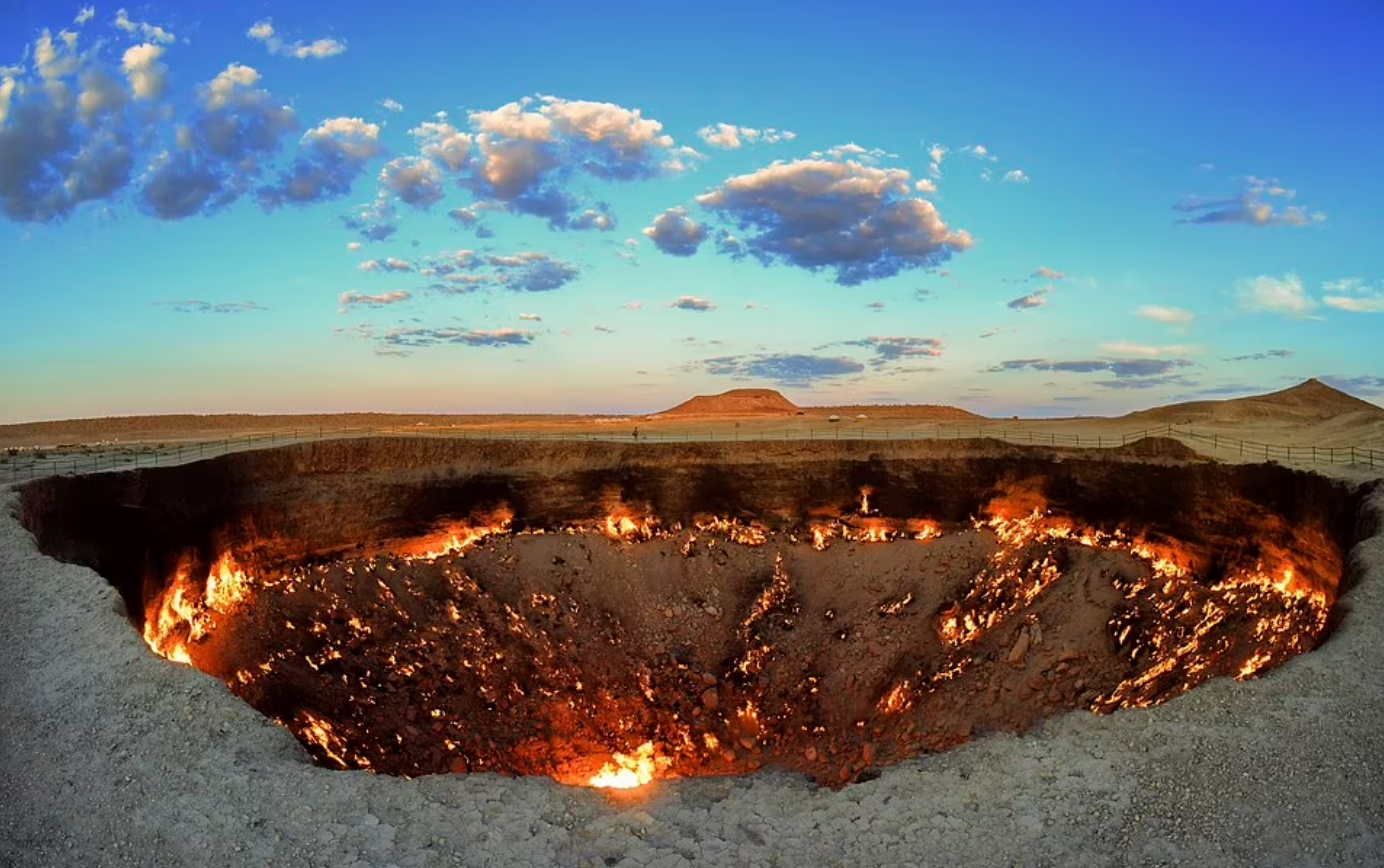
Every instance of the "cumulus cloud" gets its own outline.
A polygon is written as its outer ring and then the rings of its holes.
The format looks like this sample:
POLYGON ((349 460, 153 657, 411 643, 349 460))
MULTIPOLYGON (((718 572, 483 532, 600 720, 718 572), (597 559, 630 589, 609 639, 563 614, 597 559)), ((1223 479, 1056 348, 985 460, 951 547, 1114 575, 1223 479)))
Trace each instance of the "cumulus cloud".
POLYGON ((706 126, 698 130, 698 136, 710 146, 723 149, 738 149, 744 145, 759 144, 775 144, 792 141, 797 137, 794 132, 770 128, 758 129, 723 123, 706 126))
POLYGON ((1030 180, 1029 176, 1022 169, 1013 169, 1005 173, 1001 178, 1002 182, 1017 184, 1028 184, 1030 180))
POLYGON ((1242 191, 1233 196, 1220 198, 1193 196, 1185 197, 1173 206, 1175 210, 1193 215, 1175 222, 1193 224, 1220 224, 1235 223, 1259 227, 1272 226, 1301 226, 1325 220, 1327 216, 1319 211, 1310 213, 1302 206, 1282 204, 1295 198, 1296 192, 1284 186, 1276 179, 1263 179, 1250 176, 1242 180, 1242 191))
POLYGON ((543 96, 510 103, 490 111, 472 111, 469 116, 476 153, 471 158, 469 176, 463 181, 479 200, 496 202, 515 213, 545 218, 553 228, 601 228, 579 225, 571 216, 581 206, 565 185, 577 171, 608 181, 630 181, 651 178, 663 171, 663 157, 675 144, 659 122, 642 116, 642 111, 602 102, 582 101, 543 96))
POLYGON ((474 145, 473 135, 462 131, 443 120, 423 123, 409 132, 418 143, 423 156, 436 162, 450 171, 457 172, 468 166, 474 145))
POLYGON ((484 262, 495 270, 494 282, 508 289, 525 292, 544 292, 556 290, 575 280, 580 275, 580 269, 574 264, 537 252, 524 252, 511 255, 491 255, 484 258, 484 262))
MULTIPOLYGON (((122 8, 117 11, 113 24, 116 28, 128 34, 149 42, 164 44, 172 44, 175 40, 174 35, 161 26, 143 22, 136 22, 131 20, 126 9, 122 8)), ((88 9, 84 9, 78 15, 79 20, 84 17, 89 20, 88 9)), ((94 14, 94 9, 89 10, 94 14)), ((85 23, 81 20, 77 23, 85 23)))
POLYGON ((159 219, 178 219, 219 210, 247 192, 266 161, 278 151, 282 138, 297 128, 297 118, 292 109, 276 103, 268 91, 256 87, 261 75, 251 67, 233 63, 198 90, 198 107, 189 124, 179 128, 177 147, 158 156, 142 181, 141 207, 159 219))
POLYGON ((321 38, 306 42, 300 40, 291 42, 285 41, 277 32, 270 19, 265 19, 255 23, 245 34, 253 40, 263 43, 269 52, 274 55, 299 59, 324 59, 336 56, 345 52, 347 48, 345 42, 332 38, 321 38))
POLYGON ((339 297, 340 308, 339 313, 345 314, 349 308, 360 306, 367 307, 379 307, 409 301, 412 297, 411 292, 399 290, 377 294, 365 294, 353 291, 344 292, 339 297))
POLYGON ((157 304, 170 307, 175 313, 186 313, 235 314, 268 310, 266 306, 250 301, 214 303, 198 299, 189 299, 176 301, 158 302, 157 304))
POLYGON ((413 264, 405 260, 393 257, 362 261, 358 267, 361 271, 374 272, 409 272, 414 270, 413 264))
POLYGON ((1149 377, 1167 374, 1177 369, 1187 367, 1193 364, 1190 360, 1145 358, 1133 359, 1096 359, 1056 361, 1043 358, 1030 358, 1004 361, 986 370, 992 373, 1027 370, 1074 373, 1085 373, 1108 372, 1119 378, 1149 377))
POLYGON ((707 228, 688 216, 686 208, 676 207, 665 210, 655 219, 652 226, 642 229, 643 234, 652 240, 657 248, 667 254, 685 257, 695 254, 707 237, 707 228))
MULTIPOLYGON (((32 72, 16 67, 0 67, 0 212, 10 219, 25 222, 45 222, 65 218, 84 202, 109 198, 131 182, 137 157, 136 118, 127 110, 135 95, 121 82, 119 70, 111 70, 101 64, 95 49, 85 54, 79 50, 77 33, 64 30, 55 37, 45 30, 31 47, 32 72)), ((148 89, 140 94, 153 95, 160 70, 150 60, 148 89)))
POLYGON ((834 269, 836 282, 847 287, 897 274, 905 269, 932 267, 973 244, 969 233, 949 229, 931 202, 910 196, 910 175, 906 170, 878 168, 855 161, 801 160, 777 163, 750 174, 733 177, 696 201, 747 235, 743 240, 726 235, 717 249, 736 257, 742 250, 766 265, 782 262, 811 271, 834 269))
POLYGON ((1052 291, 1052 286, 1047 286, 1025 295, 1008 301, 1006 305, 1011 309, 1020 311, 1040 308, 1048 305, 1048 297, 1052 291))
POLYGON ((167 67, 158 60, 167 50, 161 46, 150 43, 145 43, 128 48, 124 53, 122 59, 122 70, 128 78, 134 98, 144 100, 157 100, 162 96, 166 85, 167 67))
POLYGON ((256 192, 261 206, 269 211, 287 204, 306 205, 339 197, 348 193, 354 180, 363 173, 368 162, 384 153, 383 145, 379 142, 380 126, 351 116, 326 119, 303 135, 300 144, 300 153, 273 185, 262 187, 256 192))
POLYGON ((1156 322, 1173 325, 1184 325, 1191 322, 1196 318, 1194 314, 1181 308, 1155 305, 1143 305, 1136 310, 1137 316, 1156 322))
POLYGON ((361 250, 363 246, 360 242, 353 241, 347 243, 347 249, 352 252, 357 252, 361 250))
POLYGON ((587 209, 570 222, 569 227, 575 230, 587 230, 612 231, 616 226, 616 222, 613 216, 603 211, 594 209, 587 209))
POLYGON ((79 26, 84 25, 90 21, 95 17, 96 11, 95 6, 85 6, 80 8, 78 13, 74 18, 73 23, 79 26))
POLYGON ((533 313, 520 313, 517 318, 521 321, 535 322, 539 322, 543 319, 539 314, 533 313))
POLYGON ((401 157, 388 162, 381 171, 379 178, 382 187, 398 196, 402 201, 416 208, 427 208, 443 199, 442 174, 437 165, 425 158, 401 157))
POLYGON ((1293 351, 1288 349, 1272 349, 1266 351, 1223 358, 1223 361, 1237 362, 1242 361, 1258 361, 1276 358, 1291 358, 1295 355, 1293 351))
POLYGON ((1357 313, 1373 313, 1384 312, 1384 286, 1377 288, 1367 287, 1361 279, 1351 278, 1324 282, 1322 286, 1324 294, 1322 301, 1326 306, 1339 310, 1357 313))
POLYGON ((401 113, 404 109, 404 105, 398 101, 392 98, 385 98, 379 102, 381 108, 390 113, 401 113))
POLYGON ((379 196, 373 202, 358 207, 340 218, 347 228, 357 232, 362 239, 368 242, 376 242, 385 240, 397 232, 397 226, 394 222, 394 209, 387 197, 379 196))
MULTIPOLYGON (((827 159, 840 161, 853 160, 870 165, 878 165, 881 160, 888 158, 897 158, 898 155, 879 148, 867 148, 851 141, 843 145, 834 146, 822 151, 813 151, 809 156, 813 160, 827 159)), ((915 185, 916 189, 924 189, 915 185)))
POLYGON ((1261 276, 1240 281, 1236 295, 1241 308, 1249 312, 1278 314, 1293 319, 1309 318, 1318 306, 1318 302, 1306 292, 1301 278, 1297 274, 1287 273, 1283 277, 1261 276))
POLYGON ((1065 278, 1065 274, 1057 270, 1044 266, 1040 266, 1032 272, 1031 277, 1052 280, 1060 280, 1065 278))
POLYGON ((929 158, 929 174, 936 179, 940 179, 942 174, 941 168, 948 151, 946 147, 940 144, 934 144, 927 147, 927 151, 929 158))
POLYGON ((671 302, 669 306, 676 309, 691 311, 704 312, 711 311, 716 309, 716 305, 707 299, 695 296, 684 295, 671 302))
POLYGON ((701 364, 706 373, 718 376, 730 376, 740 379, 768 380, 789 387, 806 387, 816 381, 861 373, 866 368, 862 363, 849 358, 799 354, 721 356, 704 360, 701 364))

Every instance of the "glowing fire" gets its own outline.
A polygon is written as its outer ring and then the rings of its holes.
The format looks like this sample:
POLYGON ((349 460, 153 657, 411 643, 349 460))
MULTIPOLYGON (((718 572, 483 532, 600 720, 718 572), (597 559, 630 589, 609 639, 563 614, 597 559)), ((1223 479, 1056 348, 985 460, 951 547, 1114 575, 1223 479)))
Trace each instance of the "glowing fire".
POLYGON ((612 760, 604 764, 598 773, 591 777, 588 785, 597 788, 628 789, 636 788, 649 783, 672 764, 672 759, 658 754, 652 742, 645 742, 630 755, 617 752, 612 755, 612 760))
MULTIPOLYGON (((1081 574, 1104 584, 1108 638, 1098 686, 1066 676, 1076 688, 1059 696, 1054 682, 1033 688, 1034 702, 1100 711, 1159 703, 1217 674, 1251 678, 1311 647, 1325 628, 1332 597, 1316 585, 1316 566, 1269 547, 1221 570, 1208 568, 1208 555, 1195 547, 1127 532, 1080 526, 1031 496, 1004 498, 968 524, 885 517, 871 507, 872 490, 861 489, 858 512, 778 530, 731 517, 697 516, 688 523, 664 525, 642 505, 602 505, 608 514, 561 527, 584 547, 610 540, 623 558, 632 543, 663 539, 668 554, 724 553, 730 543, 767 550, 735 554, 764 568, 743 596, 658 601, 656 623, 692 636, 706 623, 733 629, 733 654, 699 665, 670 649, 659 663, 599 672, 574 665, 583 635, 620 649, 634 635, 557 584, 515 596, 496 596, 485 579, 488 554, 512 562, 500 543, 469 554, 487 538, 514 535, 508 510, 395 546, 392 552, 300 567, 279 578, 254 576, 227 551, 196 581, 190 557, 147 606, 143 637, 155 654, 206 669, 222 646, 198 646, 259 600, 302 593, 316 608, 285 609, 271 624, 286 640, 259 659, 238 660, 223 677, 241 695, 253 694, 273 678, 318 678, 349 690, 350 702, 322 703, 332 718, 296 709, 282 719, 323 763, 405 773, 490 770, 506 773, 550 773, 566 784, 624 790, 676 775, 739 771, 797 756, 842 782, 874 763, 877 741, 890 759, 919 747, 897 748, 936 716, 940 692, 951 687, 970 695, 998 664, 1015 677, 1016 690, 1057 665, 1063 629, 1042 605, 1075 561, 1106 565, 1081 574), (796 575, 797 565, 838 540, 840 545, 881 544, 937 550, 941 564, 969 547, 966 573, 952 573, 949 597, 931 597, 928 585, 878 587, 867 601, 868 625, 813 602, 813 574, 796 575), (813 663, 798 670, 784 633, 820 629, 827 635, 845 641, 855 629, 886 650, 888 635, 935 629, 941 651, 907 660, 867 687, 813 663), (545 766, 535 756, 559 744, 577 720, 641 745, 632 751, 545 766), (840 724, 818 714, 822 696, 842 690, 865 693, 864 713, 842 738, 840 724), (406 697, 410 714, 374 729, 367 709, 406 697), (544 727, 507 743, 508 729, 473 733, 482 717, 507 727, 541 719, 544 727), (603 618, 604 633, 563 632, 564 624, 603 618), (418 767, 394 765, 410 749, 437 753, 418 767), (910 733, 892 747, 880 738, 890 725, 910 733), (772 699, 773 683, 792 685, 791 702, 772 699)), ((679 564, 693 576, 703 563, 679 564)))

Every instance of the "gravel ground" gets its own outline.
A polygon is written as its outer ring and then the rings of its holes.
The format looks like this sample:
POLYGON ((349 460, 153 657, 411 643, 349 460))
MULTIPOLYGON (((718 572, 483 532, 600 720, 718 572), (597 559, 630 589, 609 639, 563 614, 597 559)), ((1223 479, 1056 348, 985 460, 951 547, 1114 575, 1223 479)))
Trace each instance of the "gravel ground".
POLYGON ((0 864, 7 865, 613 865, 1107 865, 1134 864, 1301 865, 1384 864, 1384 526, 1384 489, 1373 496, 1377 533, 1353 552, 1358 581, 1345 598, 1343 623, 1321 648, 1254 682, 1215 680, 1157 709, 1060 716, 1024 736, 990 735, 956 750, 890 767, 876 780, 832 792, 785 773, 664 783, 633 796, 562 787, 545 779, 506 779, 485 775, 401 779, 315 768, 287 731, 265 721, 210 677, 152 656, 128 624, 116 593, 95 572, 45 558, 12 516, 14 495, 0 491, 0 864))

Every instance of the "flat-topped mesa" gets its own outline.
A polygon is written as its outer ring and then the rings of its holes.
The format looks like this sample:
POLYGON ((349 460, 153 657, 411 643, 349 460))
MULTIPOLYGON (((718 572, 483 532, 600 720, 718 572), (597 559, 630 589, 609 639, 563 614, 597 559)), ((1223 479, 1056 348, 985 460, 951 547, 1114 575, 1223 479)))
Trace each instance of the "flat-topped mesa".
POLYGON ((670 416, 789 416, 799 414, 800 408, 774 389, 732 389, 721 394, 697 396, 657 415, 665 417, 670 416))

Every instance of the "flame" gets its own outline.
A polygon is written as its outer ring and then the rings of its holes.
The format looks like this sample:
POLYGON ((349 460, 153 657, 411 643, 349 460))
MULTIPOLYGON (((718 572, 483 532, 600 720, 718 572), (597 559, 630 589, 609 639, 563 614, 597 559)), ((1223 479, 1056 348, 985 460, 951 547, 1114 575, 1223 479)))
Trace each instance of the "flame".
POLYGON ((672 764, 672 759, 658 754, 654 744, 651 740, 639 746, 633 754, 614 753, 611 760, 603 765, 599 772, 590 778, 588 785, 595 788, 632 789, 646 785, 672 764))
MULTIPOLYGON (((1082 548, 1121 553, 1110 580, 1123 599, 1106 625, 1127 675, 1111 675, 1079 701, 1096 710, 1157 704, 1217 674, 1251 678, 1312 646, 1323 630, 1333 598, 1316 584, 1319 565, 1264 544, 1258 556, 1212 580, 1200 549, 1119 530, 1085 527, 1056 514, 1031 490, 997 499, 966 527, 882 516, 869 505, 873 492, 862 488, 859 512, 776 531, 752 521, 705 515, 666 527, 639 505, 604 504, 593 518, 562 529, 621 545, 658 539, 687 556, 725 543, 774 546, 772 571, 742 597, 704 602, 707 614, 736 628, 738 652, 719 668, 705 671, 676 661, 624 673, 623 687, 573 663, 574 647, 553 624, 587 615, 561 586, 500 599, 472 579, 460 560, 437 562, 428 573, 409 570, 414 562, 464 553, 490 536, 513 534, 509 514, 456 525, 385 555, 300 567, 276 580, 255 576, 226 551, 197 582, 189 557, 147 607, 143 638, 156 653, 182 664, 219 662, 197 645, 216 629, 235 630, 237 611, 275 594, 328 591, 316 612, 296 608, 268 623, 284 644, 267 644, 265 657, 227 664, 226 682, 240 695, 265 676, 307 671, 349 685, 351 705, 335 705, 332 721, 303 711, 285 722, 321 761, 346 768, 400 769, 408 775, 438 759, 399 761, 399 756, 431 739, 450 754, 439 769, 551 774, 564 784, 628 790, 677 774, 717 773, 781 761, 799 732, 821 737, 808 760, 828 756, 826 722, 806 708, 787 708, 763 687, 794 661, 779 644, 813 600, 787 571, 800 558, 811 558, 798 534, 807 529, 818 552, 832 541, 905 545, 955 532, 978 534, 989 553, 964 587, 936 617, 905 588, 880 593, 872 603, 883 635, 935 624, 944 652, 864 692, 860 738, 881 739, 867 725, 913 726, 948 685, 970 691, 973 669, 1004 658, 1004 648, 1042 646, 1042 629, 1032 608, 1057 583, 1082 548), (551 713, 551 734, 527 741, 467 733, 468 712, 446 702, 461 686, 503 721, 551 713), (569 764, 543 766, 545 749, 572 750, 562 728, 577 718, 641 746, 628 753, 597 754, 569 764), (372 730, 363 714, 387 682, 389 692, 418 691, 416 717, 372 730), (457 652, 444 667, 426 649, 444 644, 457 652), (422 604, 419 577, 441 578, 422 604)), ((801 674, 792 695, 806 705, 821 700, 819 675, 801 674)), ((1050 631, 1048 647, 1028 660, 1054 655, 1059 646, 1050 631)), ((623 639, 618 622, 607 636, 613 646, 623 639)), ((844 641, 851 625, 829 627, 844 641)))
POLYGON ((211 568, 200 591, 189 578, 187 559, 178 567, 173 578, 160 594, 151 601, 146 611, 143 633, 144 642, 157 654, 178 663, 192 665, 189 643, 203 639, 214 626, 214 615, 232 612, 250 597, 250 578, 228 551, 223 554, 211 568))

